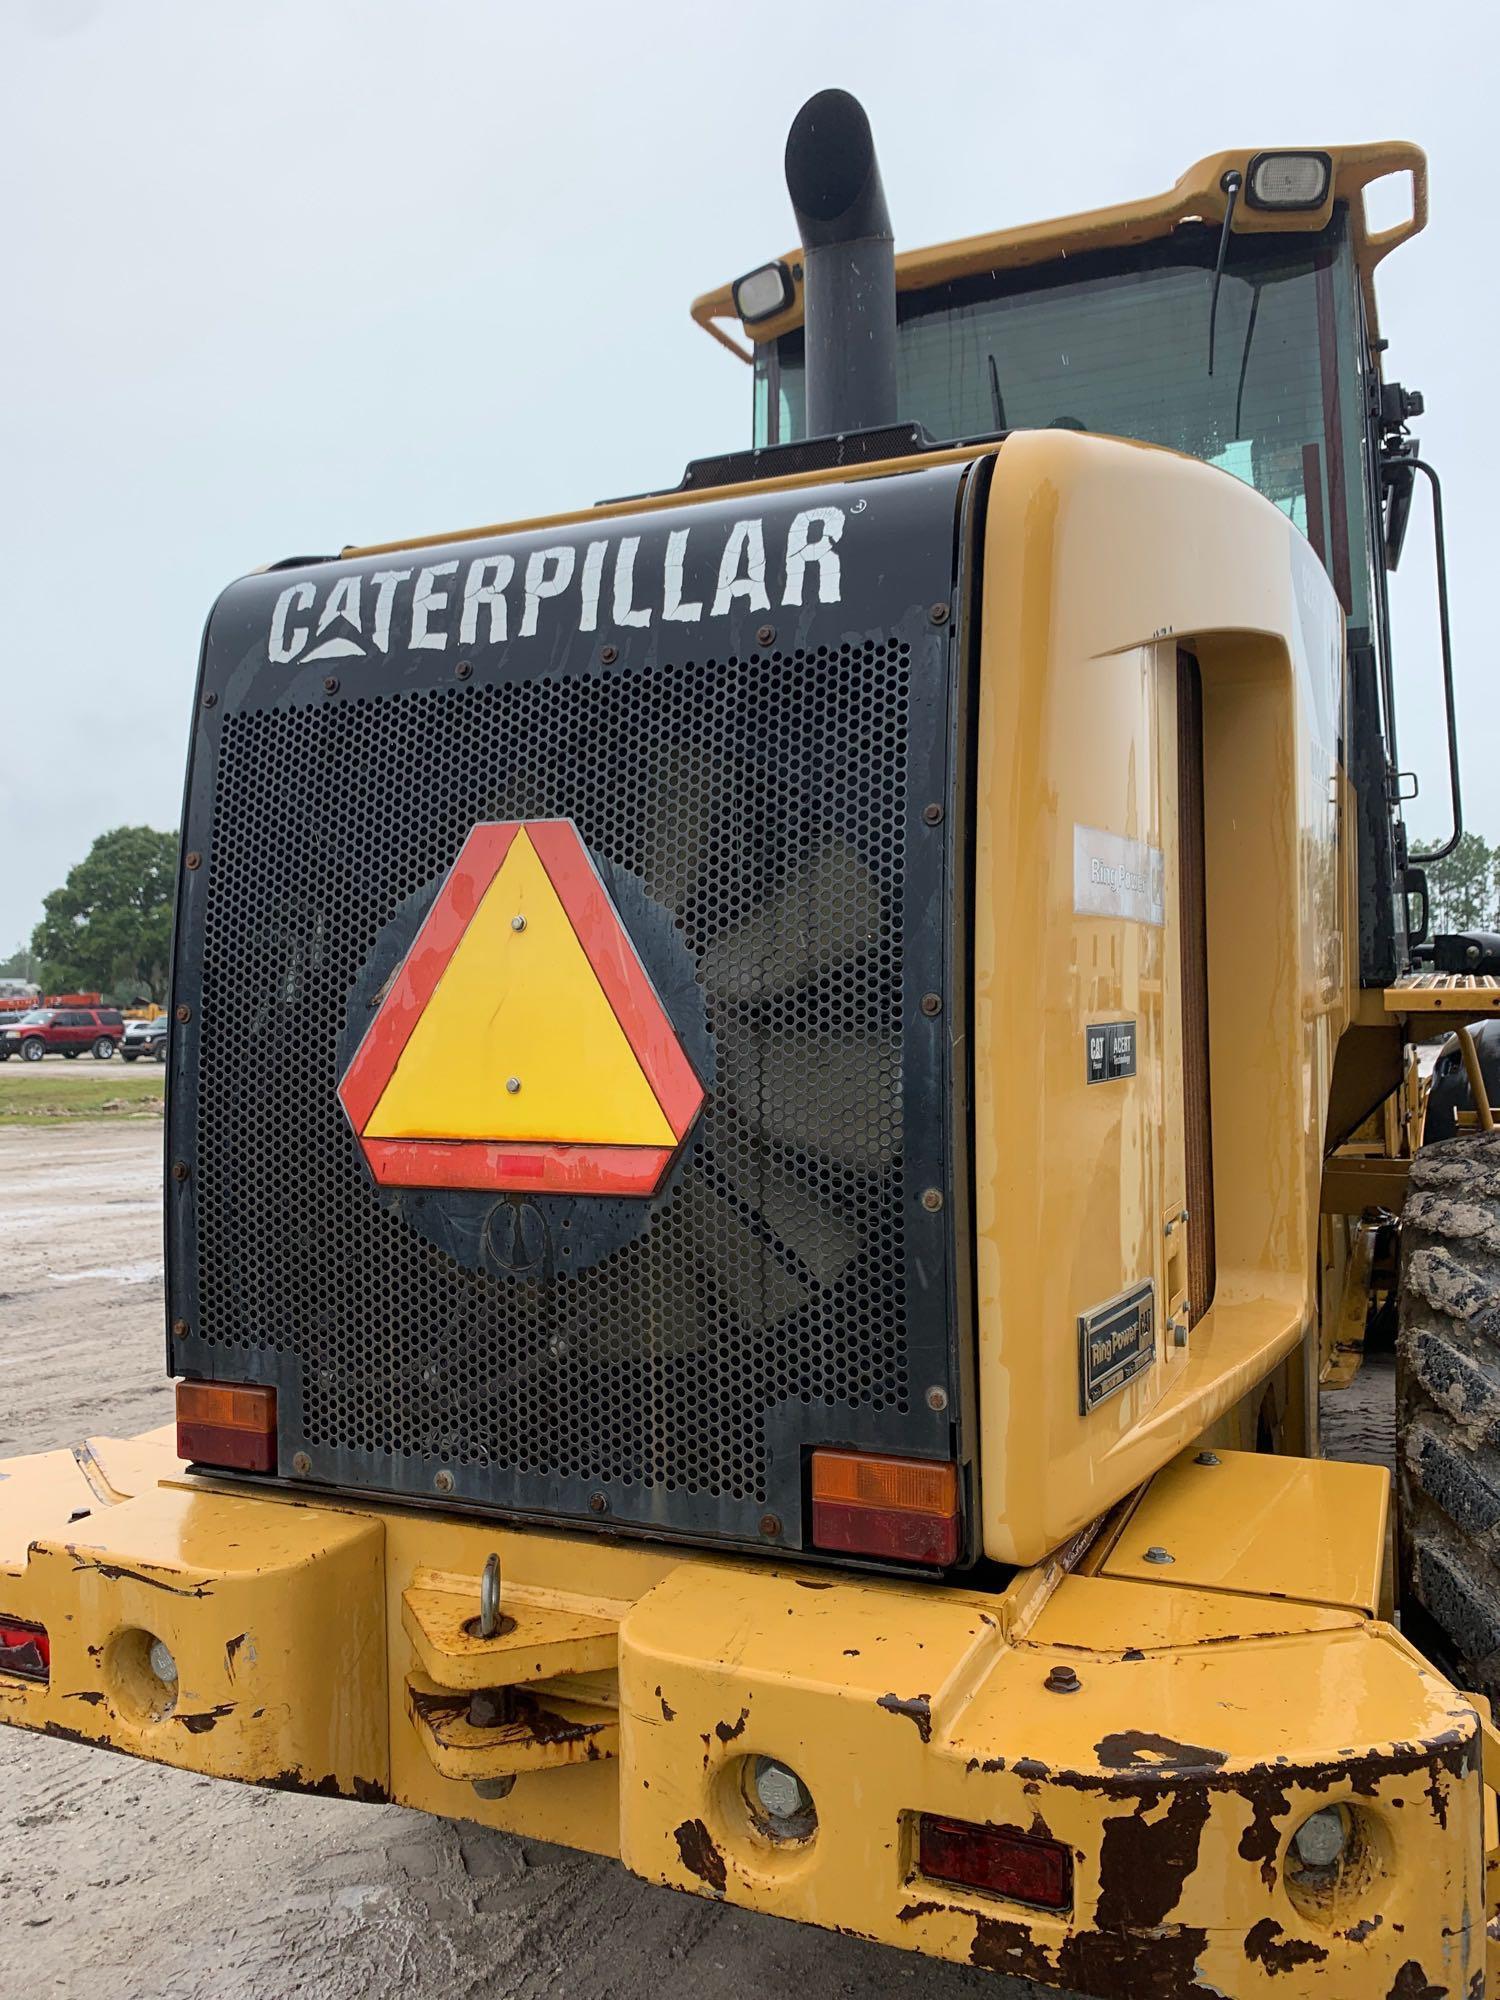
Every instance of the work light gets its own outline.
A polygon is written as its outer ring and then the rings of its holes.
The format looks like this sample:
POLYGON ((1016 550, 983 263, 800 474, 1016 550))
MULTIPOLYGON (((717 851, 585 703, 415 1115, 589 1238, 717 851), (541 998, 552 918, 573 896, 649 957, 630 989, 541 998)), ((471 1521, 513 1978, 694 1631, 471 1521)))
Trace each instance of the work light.
POLYGON ((1263 209, 1312 210, 1321 207, 1328 194, 1331 172, 1331 156, 1319 151, 1292 151, 1259 154, 1251 161, 1247 176, 1246 199, 1250 206, 1263 209))
POLYGON ((779 260, 758 268, 735 281, 732 290, 736 310, 743 323, 749 324, 772 317, 790 306, 796 294, 791 271, 785 262, 779 260))

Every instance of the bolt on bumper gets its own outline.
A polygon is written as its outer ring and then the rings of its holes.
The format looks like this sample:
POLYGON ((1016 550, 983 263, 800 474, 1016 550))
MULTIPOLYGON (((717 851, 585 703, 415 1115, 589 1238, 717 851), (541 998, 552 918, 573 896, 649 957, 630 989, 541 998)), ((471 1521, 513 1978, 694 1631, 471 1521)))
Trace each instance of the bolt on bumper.
POLYGON ((0 1465, 0 1616, 46 1632, 46 1676, 0 1670, 0 1720, 243 1782, 400 1802, 617 1855, 645 1879, 1085 1994, 1480 1995, 1486 1990, 1486 1857, 1497 1844, 1483 1765, 1494 1736, 1486 1720, 1384 1624, 1357 1611, 1106 1575, 1028 1573, 1001 1594, 791 1570, 334 1501, 324 1504, 185 1480, 166 1435, 0 1465), (1057 1844, 1068 1854, 1069 1906, 1047 1911, 922 1873, 923 1816, 1057 1844), (1292 1850, 1299 1827, 1333 1807, 1350 1838, 1336 1865, 1308 1871, 1292 1850), (500 1553, 499 1615, 480 1631, 480 1579, 492 1548, 500 1553), (796 1804, 780 1838, 756 1805, 784 1794, 796 1804), (176 1682, 152 1671, 152 1641, 169 1649, 176 1682))

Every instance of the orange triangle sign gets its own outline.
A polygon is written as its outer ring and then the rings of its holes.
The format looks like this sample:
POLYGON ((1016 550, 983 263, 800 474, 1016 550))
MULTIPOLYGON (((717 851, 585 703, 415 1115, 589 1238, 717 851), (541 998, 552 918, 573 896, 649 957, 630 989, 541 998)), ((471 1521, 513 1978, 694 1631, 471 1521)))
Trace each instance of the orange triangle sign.
POLYGON ((653 1194, 702 1105, 704 1092, 576 828, 568 821, 483 823, 473 828, 339 1086, 340 1099, 376 1180, 384 1185, 619 1196, 653 1194))

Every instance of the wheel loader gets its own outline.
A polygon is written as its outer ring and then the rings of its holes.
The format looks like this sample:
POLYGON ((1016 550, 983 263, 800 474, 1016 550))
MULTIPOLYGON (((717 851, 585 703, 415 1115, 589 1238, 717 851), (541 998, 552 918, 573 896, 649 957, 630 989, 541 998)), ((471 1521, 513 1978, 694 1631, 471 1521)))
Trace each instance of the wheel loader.
MULTIPOLYGON (((696 302, 692 317, 749 369, 752 436, 652 490, 551 517, 277 562, 228 586, 209 613, 194 697, 177 900, 166 1128, 167 1370, 177 1379, 175 1428, 15 1458, 0 1468, 0 1720, 241 1783, 403 1805, 613 1856, 648 1881, 1083 1995, 1478 1997, 1500 1991, 1489 1876, 1496 1849, 1499 1144, 1471 1031, 1500 1001, 1462 940, 1428 940, 1423 862, 1405 838, 1387 585, 1426 466, 1376 318, 1375 268, 1426 222, 1427 165, 1409 143, 1226 150, 1153 199, 897 255, 867 117, 834 90, 799 112, 785 152, 798 244, 696 302), (1398 1471, 1320 1454, 1319 1400, 1358 1363, 1375 1252, 1404 1231, 1398 1471), (1447 1141, 1417 1152, 1417 1044, 1452 1033, 1469 1084, 1447 1141), (1408 179, 1411 216, 1373 228, 1365 190, 1408 179)), ((1456 838, 1460 813, 1445 594, 1442 626, 1456 838)))

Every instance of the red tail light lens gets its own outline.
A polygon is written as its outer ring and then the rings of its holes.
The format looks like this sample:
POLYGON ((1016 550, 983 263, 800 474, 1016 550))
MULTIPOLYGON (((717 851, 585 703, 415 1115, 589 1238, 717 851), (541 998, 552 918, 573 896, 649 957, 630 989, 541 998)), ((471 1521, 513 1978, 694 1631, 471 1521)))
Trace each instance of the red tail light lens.
POLYGON ((919 1870, 931 1879, 994 1894, 1056 1912, 1069 1908, 1072 1900, 1072 1857, 1069 1849, 1058 1842, 1011 1829, 980 1825, 926 1814, 919 1819, 919 1870))
POLYGON ((25 1621, 19 1621, 0 1615, 0 1674, 45 1683, 50 1677, 50 1642, 45 1627, 25 1621))
POLYGON ((277 1468, 276 1391, 266 1386, 179 1381, 176 1392, 177 1448, 180 1458, 209 1466, 257 1472, 274 1472, 277 1468))
POLYGON ((960 1548, 957 1467, 951 1463, 821 1449, 813 1452, 811 1465, 812 1541, 818 1548, 889 1557, 915 1563, 946 1567, 957 1560, 960 1548))

